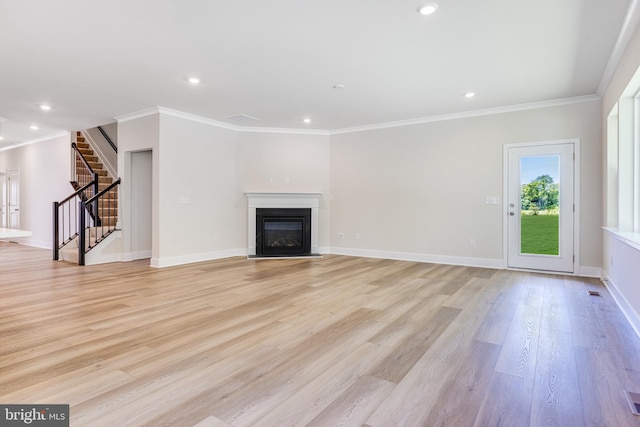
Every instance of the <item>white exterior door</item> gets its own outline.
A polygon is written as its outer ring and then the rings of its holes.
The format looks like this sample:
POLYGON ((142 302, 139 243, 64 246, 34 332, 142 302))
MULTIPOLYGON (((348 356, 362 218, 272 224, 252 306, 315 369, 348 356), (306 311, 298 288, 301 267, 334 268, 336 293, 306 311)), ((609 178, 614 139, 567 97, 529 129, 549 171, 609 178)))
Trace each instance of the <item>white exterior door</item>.
POLYGON ((9 169, 7 172, 7 190, 8 212, 8 228, 15 229, 20 229, 20 199, 19 195, 20 189, 20 173, 19 169, 9 169))
POLYGON ((557 142, 526 145, 510 145, 505 147, 505 153, 507 177, 506 216, 507 267, 514 268, 573 273, 575 268, 574 241, 575 202, 574 197, 574 164, 575 142, 557 142))

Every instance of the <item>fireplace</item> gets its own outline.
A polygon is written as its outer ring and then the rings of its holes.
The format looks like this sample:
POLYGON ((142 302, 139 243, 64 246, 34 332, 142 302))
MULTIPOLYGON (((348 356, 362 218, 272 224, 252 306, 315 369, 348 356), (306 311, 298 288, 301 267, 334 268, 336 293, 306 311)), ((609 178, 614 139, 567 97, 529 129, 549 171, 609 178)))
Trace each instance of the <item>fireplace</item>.
POLYGON ((246 192, 246 196, 248 200, 248 227, 247 231, 248 243, 247 256, 252 257, 313 256, 319 256, 318 236, 319 224, 319 210, 322 193, 288 193, 246 192), (266 218, 267 228, 266 233, 262 226, 265 220, 264 212, 268 213, 266 218), (258 211, 262 215, 259 220, 258 211), (267 240, 265 245, 265 235, 267 240))
POLYGON ((273 208, 257 208, 256 213, 256 256, 298 256, 311 254, 311 209, 273 208))

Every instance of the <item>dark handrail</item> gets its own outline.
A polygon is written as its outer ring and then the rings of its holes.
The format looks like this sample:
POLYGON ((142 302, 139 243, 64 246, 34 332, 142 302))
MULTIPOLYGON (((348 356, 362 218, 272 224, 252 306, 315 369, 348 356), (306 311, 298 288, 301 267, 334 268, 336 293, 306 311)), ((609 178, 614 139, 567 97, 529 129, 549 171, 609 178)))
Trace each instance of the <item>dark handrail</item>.
POLYGON ((81 195, 79 194, 86 190, 95 183, 91 182, 81 188, 77 190, 72 194, 72 195, 57 203, 61 205, 67 202, 75 197, 81 195))
POLYGON ((72 147, 78 156, 79 156, 83 163, 85 167, 89 170, 90 174, 94 175, 94 171, 93 170, 86 160, 82 154, 79 150, 75 142, 73 142, 72 145, 72 147))
POLYGON ((86 204, 89 204, 93 202, 97 199, 102 196, 121 183, 121 178, 119 178, 107 187, 85 201, 86 204))
POLYGON ((97 128, 116 153, 118 152, 117 146, 115 145, 111 139, 104 130, 101 126, 97 126, 97 128))
MULTIPOLYGON (((86 200, 80 200, 78 206, 78 210, 80 214, 78 225, 78 261, 79 265, 85 265, 85 254, 87 253, 101 241, 113 232, 116 228, 116 224, 111 224, 105 225, 104 216, 100 219, 100 212, 105 210, 103 197, 109 193, 121 183, 121 179, 119 178, 105 188, 86 200), (92 210, 95 214, 93 221, 96 233, 95 238, 92 238, 90 234, 88 243, 86 233, 89 227, 89 222, 87 219, 87 214, 91 215, 92 210), (101 233, 97 233, 98 227, 101 233)), ((107 205, 107 212, 113 207, 110 201, 107 205)))

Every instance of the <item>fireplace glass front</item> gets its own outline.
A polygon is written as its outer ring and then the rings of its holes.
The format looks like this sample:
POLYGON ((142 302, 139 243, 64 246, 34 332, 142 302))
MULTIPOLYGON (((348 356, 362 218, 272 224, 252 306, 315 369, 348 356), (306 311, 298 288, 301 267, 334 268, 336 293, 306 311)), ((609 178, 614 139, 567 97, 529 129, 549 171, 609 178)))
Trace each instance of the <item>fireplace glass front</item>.
POLYGON ((310 209, 258 209, 256 213, 256 255, 270 256, 306 255, 310 253, 310 209))

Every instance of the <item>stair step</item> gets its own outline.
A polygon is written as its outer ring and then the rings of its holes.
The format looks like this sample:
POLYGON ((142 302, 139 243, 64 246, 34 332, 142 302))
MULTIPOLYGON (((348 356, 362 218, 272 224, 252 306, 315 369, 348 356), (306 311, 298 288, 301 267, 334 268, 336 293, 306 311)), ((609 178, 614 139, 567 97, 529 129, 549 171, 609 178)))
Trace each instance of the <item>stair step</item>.
POLYGON ((117 223, 117 217, 115 216, 100 216, 102 226, 115 226, 117 223))
MULTIPOLYGON (((77 167, 76 172, 79 175, 86 175, 86 168, 85 170, 84 165, 82 162, 78 162, 76 166, 77 167)), ((96 173, 100 176, 108 176, 108 171, 104 169, 98 169, 93 171, 96 173)))
MULTIPOLYGON (((99 181, 98 187, 100 191, 104 190, 112 184, 111 182, 107 183, 99 181)), ((113 188, 112 189, 112 190, 114 197, 117 195, 117 186, 113 188)))
POLYGON ((87 161, 88 165, 95 171, 98 170, 103 169, 103 167, 102 163, 98 162, 87 161))

